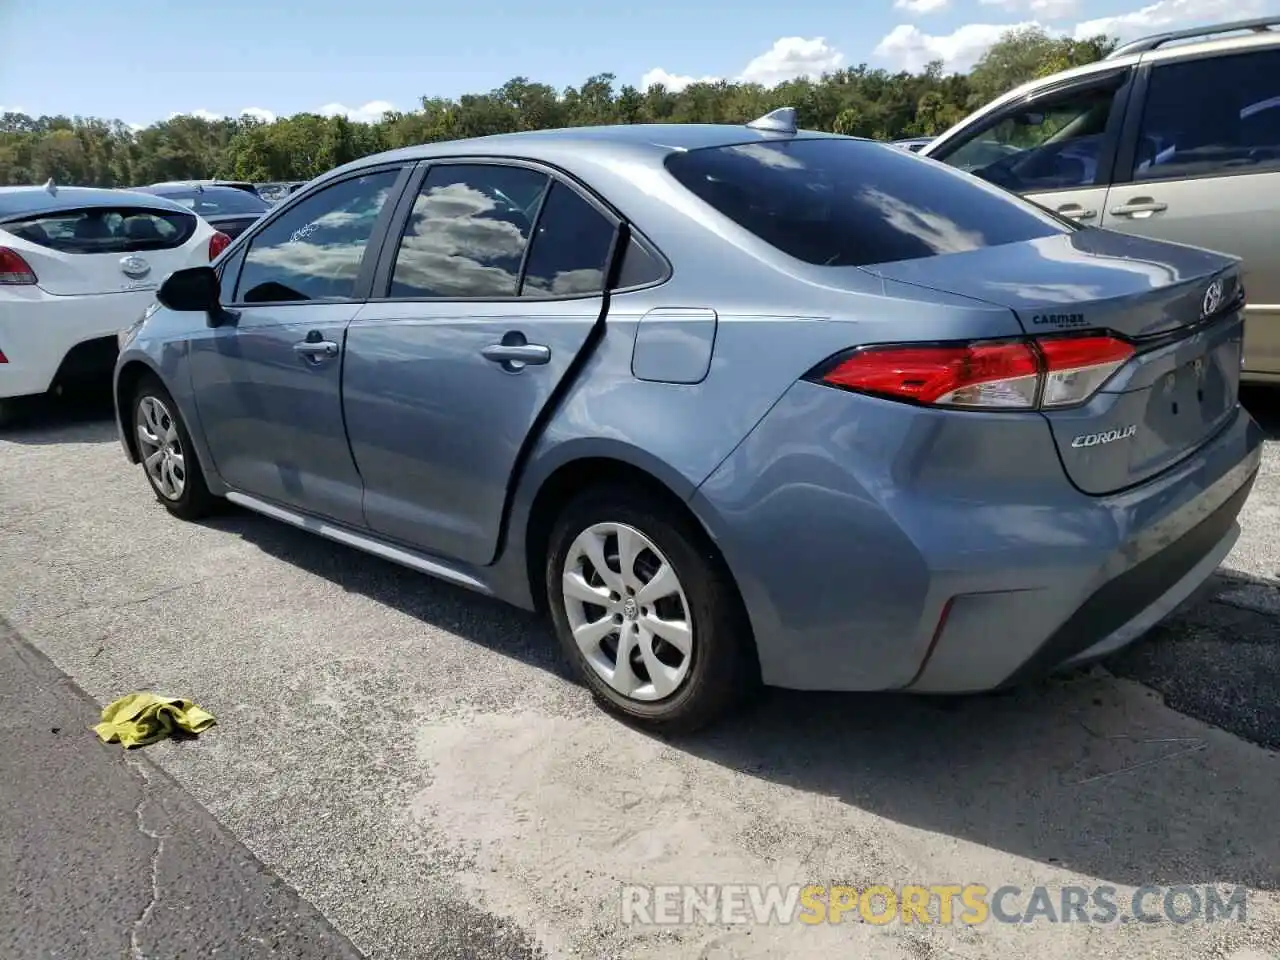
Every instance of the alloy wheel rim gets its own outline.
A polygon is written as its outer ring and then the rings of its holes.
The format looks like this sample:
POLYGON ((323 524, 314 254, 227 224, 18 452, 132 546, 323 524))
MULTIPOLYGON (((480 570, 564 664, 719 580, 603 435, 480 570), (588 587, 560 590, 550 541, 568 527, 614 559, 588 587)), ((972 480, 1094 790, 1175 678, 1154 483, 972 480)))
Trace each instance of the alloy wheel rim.
POLYGON ((677 692, 688 677, 694 649, 694 633, 688 602, 674 567, 648 536, 628 524, 608 522, 595 524, 580 533, 568 551, 562 576, 562 592, 569 625, 577 646, 591 668, 611 689, 630 699, 646 702, 663 700, 677 692))
POLYGON ((185 455, 173 416, 162 401, 153 396, 144 396, 138 406, 136 430, 144 467, 156 491, 167 500, 175 501, 181 498, 186 484, 185 455))

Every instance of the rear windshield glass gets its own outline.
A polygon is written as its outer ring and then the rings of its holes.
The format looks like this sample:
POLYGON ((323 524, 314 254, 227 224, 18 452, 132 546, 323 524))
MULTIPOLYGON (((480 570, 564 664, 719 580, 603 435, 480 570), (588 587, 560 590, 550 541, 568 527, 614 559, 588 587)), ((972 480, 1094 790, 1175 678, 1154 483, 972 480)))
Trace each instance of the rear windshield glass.
POLYGON ((815 265, 856 266, 923 258, 1044 237, 1076 229, 1040 208, 943 165, 892 146, 856 140, 814 138, 697 149, 670 155, 665 161, 668 171, 686 188, 727 217, 786 254, 815 265))
POLYGON ((167 191, 159 194, 190 209, 202 216, 212 216, 238 214, 261 214, 270 208, 268 203, 255 194, 236 188, 225 187, 221 188, 206 188, 202 191, 167 191))
POLYGON ((4 230, 26 241, 66 253, 90 254, 103 253, 122 253, 175 248, 184 244, 196 230, 199 221, 190 214, 134 208, 93 208, 59 212, 3 223, 4 230))

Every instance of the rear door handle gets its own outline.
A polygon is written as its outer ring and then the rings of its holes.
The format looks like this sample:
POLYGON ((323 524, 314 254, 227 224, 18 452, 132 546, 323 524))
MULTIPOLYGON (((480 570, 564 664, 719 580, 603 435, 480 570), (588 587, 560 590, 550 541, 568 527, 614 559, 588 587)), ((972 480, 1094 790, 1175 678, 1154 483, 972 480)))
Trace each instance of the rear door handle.
POLYGON ((1167 204, 1143 197, 1134 199, 1124 204, 1111 208, 1110 213, 1117 216, 1131 216, 1135 218, 1144 218, 1166 210, 1167 204))
POLYGON ((519 362, 527 364, 544 364, 550 361, 550 349, 544 345, 535 344, 513 345, 494 344, 486 347, 482 350, 482 354, 486 359, 496 362, 519 362))
POLYGON ((339 352, 339 345, 335 342, 323 340, 307 340, 293 344, 294 352, 314 360, 337 356, 339 352))
POLYGON ((518 331, 511 331, 504 335, 501 342, 485 346, 481 351, 481 355, 487 360, 500 364, 507 372, 518 372, 528 365, 548 364, 551 356, 550 348, 545 345, 528 343, 524 335, 518 331))
POLYGON ((1065 204, 1057 208, 1056 212, 1063 216, 1073 220, 1084 220, 1091 219, 1097 216, 1097 211, 1093 209, 1086 209, 1077 204, 1065 204))

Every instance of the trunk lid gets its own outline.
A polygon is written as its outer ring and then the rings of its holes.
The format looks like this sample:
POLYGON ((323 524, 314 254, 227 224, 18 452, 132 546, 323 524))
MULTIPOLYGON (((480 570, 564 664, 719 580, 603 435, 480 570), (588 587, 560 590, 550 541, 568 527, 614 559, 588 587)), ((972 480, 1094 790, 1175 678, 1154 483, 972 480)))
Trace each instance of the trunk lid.
POLYGON ((1201 249, 1086 228, 1058 236, 864 268, 879 277, 979 299, 1011 309, 1028 335, 1039 337, 1108 332, 1132 343, 1136 353, 1088 402, 1078 407, 1044 410, 1068 478, 1082 491, 1096 496, 1115 492, 1152 478, 1198 450, 1224 426, 1236 410, 1243 337, 1243 295, 1237 258, 1201 249))

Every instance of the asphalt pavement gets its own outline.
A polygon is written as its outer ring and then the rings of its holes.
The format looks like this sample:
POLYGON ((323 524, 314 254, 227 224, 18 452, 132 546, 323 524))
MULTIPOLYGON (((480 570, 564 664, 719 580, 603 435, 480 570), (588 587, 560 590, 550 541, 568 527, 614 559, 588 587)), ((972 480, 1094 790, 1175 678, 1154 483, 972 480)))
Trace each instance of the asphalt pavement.
MULTIPOLYGON (((1269 444, 1237 547, 1202 593, 1143 641, 1105 665, 996 696, 954 699, 772 693, 734 722, 680 742, 650 738, 604 716, 566 673, 540 619, 233 508, 201 525, 169 518, 122 457, 106 410, 54 407, 0 433, 0 610, 23 639, 4 638, 0 701, 8 738, 0 769, 3 843, 15 845, 17 907, 0 904, 0 956, 255 956, 245 930, 276 946, 272 956, 342 955, 354 948, 370 959, 571 957, 710 960, 863 956, 887 960, 1136 958, 1280 958, 1280 833, 1274 825, 1280 742, 1280 443, 1269 444), (882 926, 631 928, 619 920, 622 883, 976 883, 1021 885, 1243 884, 1251 891, 1247 921, 1213 924, 882 926), (192 697, 220 720, 198 739, 160 743, 126 755, 88 732, 95 705, 140 688, 192 697), (228 924, 197 919, 225 900, 235 903, 228 924)), ((1266 394, 1249 399, 1279 437, 1274 403, 1266 394)))
POLYGON ((210 957, 358 960, 359 954, 319 913, 265 867, 186 792, 137 750, 127 758, 121 747, 102 744, 87 728, 98 720, 99 706, 0 618, 0 699, 4 748, 0 752, 0 861, 6 865, 8 894, 0 899, 0 955, 11 960, 210 957))

